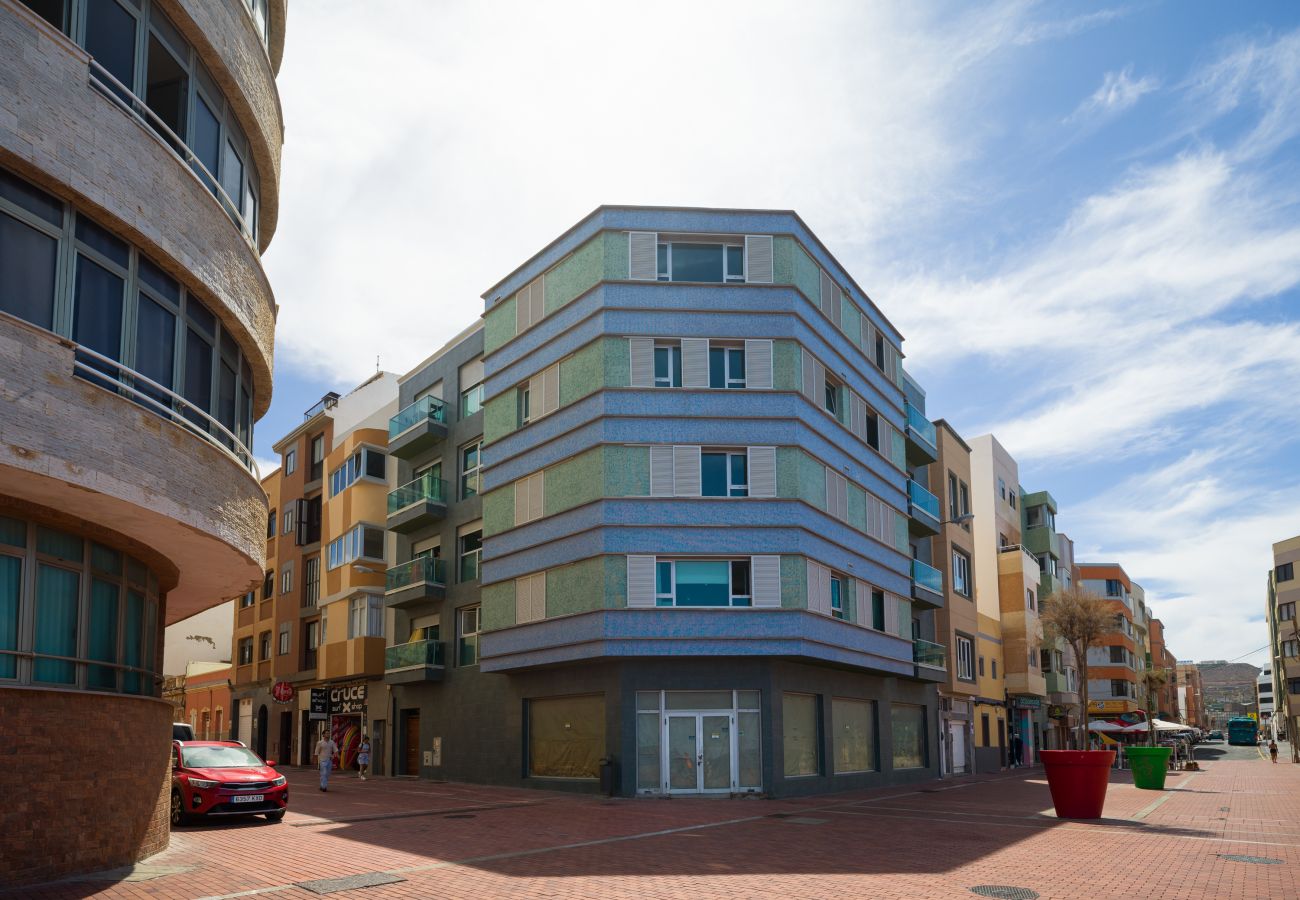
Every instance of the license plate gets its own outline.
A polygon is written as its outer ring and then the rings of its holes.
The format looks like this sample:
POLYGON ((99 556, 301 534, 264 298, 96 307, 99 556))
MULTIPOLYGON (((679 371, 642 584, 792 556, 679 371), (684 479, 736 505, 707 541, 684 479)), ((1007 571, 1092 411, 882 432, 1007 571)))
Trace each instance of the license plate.
POLYGON ((231 797, 230 801, 234 803, 241 803, 262 802, 264 799, 264 795, 260 794, 253 794, 249 795, 236 795, 231 797))

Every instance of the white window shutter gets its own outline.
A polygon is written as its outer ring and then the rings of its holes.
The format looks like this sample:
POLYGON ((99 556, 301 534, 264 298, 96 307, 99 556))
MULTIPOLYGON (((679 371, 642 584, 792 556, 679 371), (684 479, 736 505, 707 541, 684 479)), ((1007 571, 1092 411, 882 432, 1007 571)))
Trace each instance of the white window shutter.
POLYGON ((542 392, 540 397, 541 411, 542 415, 549 415, 558 409, 560 401, 560 364, 556 363, 545 370, 541 373, 542 381, 542 392))
POLYGON ((837 298, 838 290, 833 280, 825 270, 820 271, 820 288, 819 307, 828 318, 834 319, 833 308, 838 302, 837 298))
POLYGON ((665 445, 650 446, 650 496, 672 496, 674 492, 674 483, 673 479, 674 461, 673 447, 665 445))
POLYGON ((807 607, 810 611, 828 615, 830 610, 829 595, 830 588, 829 581, 829 569, 811 560, 807 560, 807 607))
POLYGON ((630 387, 654 387, 654 342, 653 338, 633 337, 629 339, 630 365, 630 387))
POLYGON ((531 305, 529 301, 529 289, 526 287, 517 293, 515 297, 516 307, 516 333, 520 334, 527 330, 531 325, 531 305))
POLYGON ((813 386, 812 400, 817 407, 825 409, 826 383, 826 368, 818 361, 814 361, 813 386))
POLYGON ((531 377, 528 382, 529 402, 529 409, 528 413, 530 422, 535 421, 542 417, 541 400, 543 389, 543 380, 541 374, 531 377))
POLYGON ((747 449, 748 491, 750 497, 776 497, 776 448, 769 446, 754 446, 747 449))
POLYGON ((683 375, 683 386, 689 388, 709 388, 709 340, 698 338, 682 338, 681 344, 683 375))
POLYGON ((896 383, 900 382, 900 368, 901 358, 898 350, 890 343, 886 341, 885 350, 885 356, 886 364, 885 373, 892 382, 896 383))
POLYGON ((837 328, 842 328, 842 321, 843 311, 842 304, 843 292, 837 285, 832 293, 830 315, 833 322, 837 328))
POLYGON ((773 239, 771 235, 747 235, 745 239, 745 255, 746 281, 750 283, 772 283, 774 279, 773 246, 773 239))
POLYGON ((848 521, 847 492, 848 481, 845 477, 837 474, 837 495, 836 499, 837 505, 837 515, 841 520, 848 521))
POLYGON ((656 556, 628 555, 627 560, 627 606, 635 608, 654 608, 656 589, 655 581, 656 565, 656 556))
POLYGON ((807 349, 803 349, 801 369, 802 379, 802 393, 811 401, 815 403, 819 402, 815 394, 815 375, 817 362, 807 349))
POLYGON ((874 364, 874 336, 873 327, 867 315, 864 313, 861 318, 861 345, 864 353, 874 364))
POLYGON ((679 445, 673 447, 673 495, 697 497, 701 495, 701 446, 679 445))
POLYGON ((758 608, 781 608, 780 556, 776 555, 751 556, 751 576, 752 606, 758 608))
POLYGON ((899 605, 897 596, 886 592, 884 596, 885 601, 884 606, 884 631, 887 633, 897 635, 899 634, 899 605))
POLYGON ((531 314, 531 321, 535 326, 545 314, 545 274, 534 280, 530 288, 531 314))
POLYGON ((532 603, 534 620, 541 620, 546 618, 546 573, 544 571, 531 576, 530 598, 532 603))
POLYGON ((867 432, 866 427, 866 418, 867 410, 865 402, 858 394, 849 391, 850 411, 850 429, 857 436, 865 441, 867 432))
POLYGON ((835 513, 835 498, 836 494, 835 483, 836 476, 833 470, 827 465, 824 469, 825 511, 834 517, 835 513))
POLYGON ((528 488, 530 520, 542 519, 544 512, 544 470, 536 473, 528 478, 529 484, 528 488))
POLYGON ((518 526, 530 521, 529 508, 530 497, 528 489, 528 478, 517 480, 514 484, 514 524, 518 526))
POLYGON ((746 387, 752 389, 771 389, 773 385, 773 345, 771 340, 745 340, 745 369, 746 387))
POLYGON ((629 232, 629 280, 657 280, 658 270, 657 233, 637 232, 629 232))

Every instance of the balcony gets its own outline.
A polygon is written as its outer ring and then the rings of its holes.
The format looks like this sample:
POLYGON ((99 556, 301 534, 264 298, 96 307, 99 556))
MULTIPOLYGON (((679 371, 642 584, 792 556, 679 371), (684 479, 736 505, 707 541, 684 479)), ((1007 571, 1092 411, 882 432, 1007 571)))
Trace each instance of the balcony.
POLYGON ((914 480, 908 479, 909 529, 915 535, 923 537, 933 536, 939 532, 940 521, 940 506, 938 498, 914 480))
POLYGON ((913 659, 915 670, 915 677, 937 682, 942 682, 946 680, 946 649, 944 645, 920 639, 913 639, 913 659))
POLYGON ((385 651, 385 666, 384 681, 389 684, 405 684, 423 682, 440 682, 445 669, 445 643, 433 640, 421 640, 388 647, 385 651))
POLYGON ((911 562, 911 595, 913 600, 925 606, 938 609, 944 607, 943 578, 942 573, 933 567, 914 558, 911 562))
POLYGON ((922 466, 931 464, 937 461, 937 433, 934 424, 930 421, 910 403, 905 402, 906 424, 906 439, 907 461, 910 466, 922 466))
POLYGON ((387 530, 405 534, 440 520, 446 514, 446 480, 426 476, 422 476, 390 492, 387 498, 387 530))
POLYGON ((446 585, 445 561, 440 558, 428 557, 418 557, 408 562, 389 567, 385 573, 386 581, 385 602, 387 606, 400 608, 443 599, 446 585))
POLYGON ((390 419, 388 448, 391 455, 403 459, 408 459, 430 448, 446 437, 445 407, 441 400, 427 395, 403 409, 390 419))

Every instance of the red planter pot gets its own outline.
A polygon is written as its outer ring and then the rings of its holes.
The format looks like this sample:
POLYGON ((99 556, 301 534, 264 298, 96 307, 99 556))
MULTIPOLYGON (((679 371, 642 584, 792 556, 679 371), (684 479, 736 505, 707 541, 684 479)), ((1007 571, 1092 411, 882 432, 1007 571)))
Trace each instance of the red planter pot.
POLYGON ((1058 818, 1096 819, 1101 817, 1111 768, 1115 758, 1115 751, 1106 750, 1073 751, 1069 750, 1045 750, 1040 752, 1040 758, 1045 768, 1054 807, 1058 818))

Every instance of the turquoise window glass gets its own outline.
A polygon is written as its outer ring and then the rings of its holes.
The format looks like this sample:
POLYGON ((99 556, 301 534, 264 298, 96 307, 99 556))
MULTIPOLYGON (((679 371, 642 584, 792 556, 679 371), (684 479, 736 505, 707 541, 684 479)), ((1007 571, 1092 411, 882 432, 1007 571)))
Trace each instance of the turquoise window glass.
MULTIPOLYGON (((77 634, 78 600, 80 578, 77 573, 45 564, 39 564, 37 570, 34 650, 36 654, 73 657, 77 655, 77 634)), ((69 661, 37 658, 34 664, 33 679, 39 682, 62 684, 75 683, 75 664, 69 661)))
POLYGON ((672 606, 672 562, 659 561, 656 566, 656 581, 657 605, 666 606, 672 606))
POLYGON ((724 607, 730 605, 729 588, 729 564, 725 561, 677 561, 676 566, 676 606, 687 606, 724 607))
POLYGON ((23 521, 5 517, 0 517, 0 543, 16 547, 26 547, 26 525, 23 521))
POLYGON ((877 630, 882 631, 885 629, 885 601, 884 592, 879 590, 872 590, 871 594, 872 614, 872 627, 877 630))
POLYGON ((723 453, 702 453, 701 458, 701 480, 703 496, 723 497, 728 496, 728 477, 727 454, 723 453))
POLYGON ((730 496, 737 497, 748 496, 747 481, 747 458, 745 454, 738 453, 730 455, 730 485, 729 490, 730 496))
POLYGON ((122 555, 118 552, 98 544, 91 544, 91 560, 92 566, 95 570, 113 574, 120 575, 122 570, 122 555))
POLYGON ((831 590, 831 608, 832 616, 840 619, 844 618, 843 604, 843 582, 838 578, 832 578, 830 582, 831 590))
POLYGON ((723 245, 673 243, 671 253, 672 281, 703 282, 712 282, 719 283, 724 281, 723 245))
MULTIPOLYGON (((95 578, 91 585, 88 658, 107 663, 116 663, 120 588, 116 583, 95 578)), ((116 690, 117 670, 108 666, 91 665, 88 669, 88 687, 116 690)), ((96 546, 92 551, 100 549, 96 546)))
POLYGON ((37 528, 37 549, 40 553, 70 561, 82 563, 84 551, 83 543, 80 538, 47 528, 37 528))
POLYGON ((744 281, 744 248, 739 245, 728 245, 726 249, 726 273, 727 281, 744 281))
MULTIPOLYGON (((0 555, 0 650, 17 650, 19 604, 22 587, 22 560, 16 557, 0 555)), ((0 678, 12 679, 17 677, 17 657, 7 654, 0 654, 0 678)))
MULTIPOLYGON (((144 605, 144 596, 134 591, 128 591, 123 624, 123 643, 122 664, 137 667, 141 665, 141 652, 144 605)), ((141 693, 141 678, 139 672, 125 671, 123 675, 123 690, 127 693, 141 693)))

